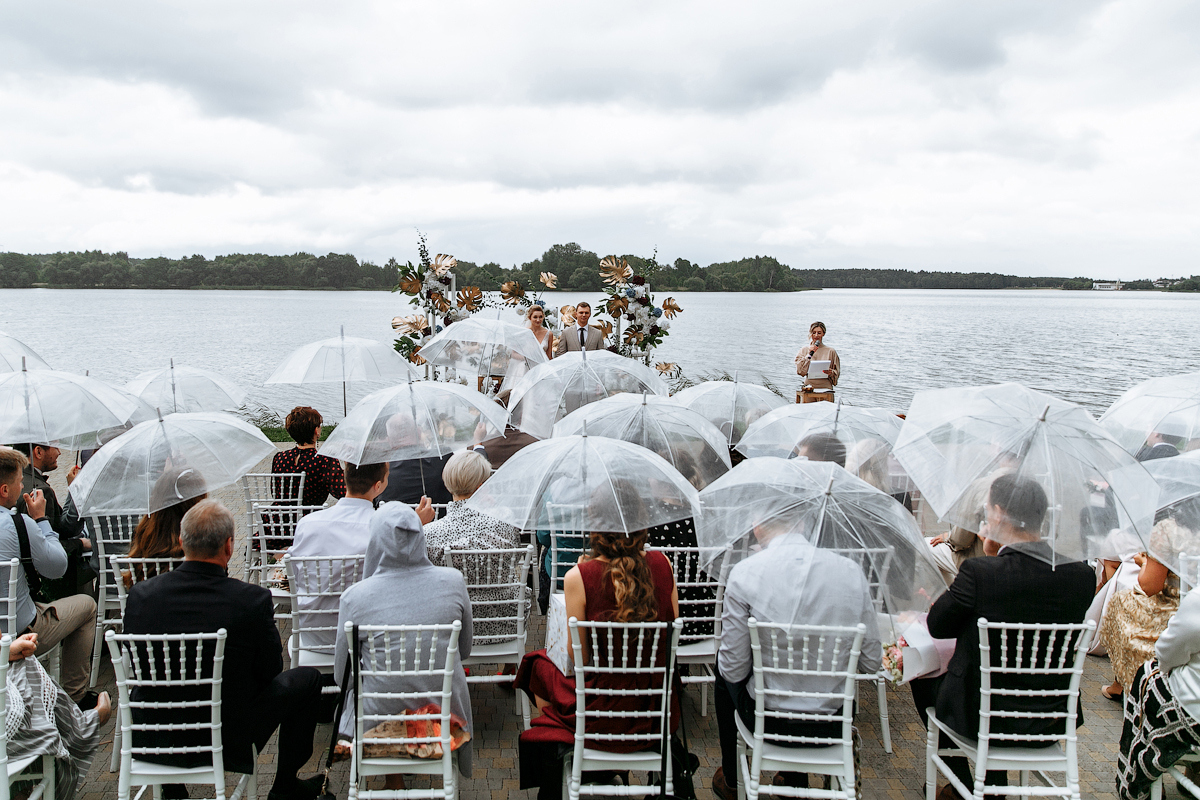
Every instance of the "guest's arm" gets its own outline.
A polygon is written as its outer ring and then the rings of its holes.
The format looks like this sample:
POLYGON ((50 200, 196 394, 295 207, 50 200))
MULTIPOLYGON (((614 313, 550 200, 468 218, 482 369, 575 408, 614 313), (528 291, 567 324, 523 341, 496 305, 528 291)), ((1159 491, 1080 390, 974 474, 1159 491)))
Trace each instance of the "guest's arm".
POLYGON ((971 559, 963 563, 957 576, 946 592, 936 600, 928 615, 927 624, 930 634, 935 638, 949 639, 958 637, 968 626, 976 624, 977 616, 974 609, 976 592, 974 573, 975 569, 971 559))
POLYGON ((335 662, 333 676, 340 686, 348 655, 347 633, 345 631, 345 624, 350 618, 347 612, 346 604, 343 600, 339 605, 339 609, 335 639, 335 662))
POLYGON ((347 489, 343 470, 339 461, 335 459, 330 459, 331 463, 329 466, 327 478, 328 486, 328 493, 336 499, 340 499, 346 496, 347 489))
POLYGON ((1141 559, 1141 569, 1138 576, 1138 584, 1142 591, 1148 596, 1152 597, 1158 595, 1164 589, 1169 572, 1167 568, 1153 557, 1145 556, 1139 556, 1136 560, 1141 559))
MULTIPOLYGON (((571 568, 564 577, 564 603, 567 620, 573 617, 579 621, 587 621, 586 592, 580 570, 577 566, 571 568)), ((581 642, 585 664, 590 659, 588 643, 585 637, 581 631, 581 642)), ((568 646, 571 646, 570 632, 568 624, 568 630, 564 632, 567 637, 568 646)))
POLYGON ((269 684, 283 669, 282 646, 277 625, 274 619, 274 608, 270 593, 260 589, 261 594, 256 603, 257 607, 251 614, 251 641, 256 644, 257 653, 253 661, 255 678, 260 689, 269 684))
POLYGON ((1187 664, 1195 653, 1200 652, 1200 593, 1193 592, 1188 594, 1182 601, 1167 627, 1157 640, 1155 651, 1161 668, 1168 671, 1187 664))
POLYGON ((459 575, 460 589, 460 603, 462 610, 460 619, 462 625, 459 636, 459 653, 461 658, 469 658, 473 642, 473 617, 470 599, 464 579, 459 575))
POLYGON ((748 624, 750 613, 749 603, 741 597, 738 588, 731 582, 727 588, 724 597, 721 634, 718 656, 718 669, 722 678, 733 684, 748 678, 752 667, 751 648, 748 624))
POLYGON ((865 625, 866 629, 858 665, 858 672, 865 674, 877 673, 882 665, 882 644, 878 626, 878 615, 870 595, 869 589, 864 580, 863 591, 863 600, 858 620, 865 625))

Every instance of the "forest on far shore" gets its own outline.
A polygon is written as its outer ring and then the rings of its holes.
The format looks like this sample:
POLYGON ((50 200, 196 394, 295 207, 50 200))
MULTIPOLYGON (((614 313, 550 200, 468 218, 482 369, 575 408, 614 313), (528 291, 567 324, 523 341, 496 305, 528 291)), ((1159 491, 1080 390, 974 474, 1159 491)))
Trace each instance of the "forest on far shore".
MULTIPOLYGON (((335 289, 392 290, 396 285, 399 262, 393 258, 381 265, 346 254, 317 255, 301 252, 289 255, 231 254, 208 258, 204 256, 132 258, 126 253, 94 250, 31 255, 12 252, 0 253, 0 287, 199 289, 335 289)), ((1025 277, 993 273, 918 271, 886 269, 798 269, 782 263, 772 256, 755 256, 703 266, 680 257, 667 264, 633 254, 623 256, 639 274, 652 264, 657 265, 652 284, 655 291, 783 292, 827 288, 942 289, 994 289, 1021 288, 1092 289, 1090 278, 1025 277)), ((476 286, 485 291, 497 291, 505 281, 515 280, 527 287, 538 286, 540 272, 555 273, 561 290, 596 291, 603 286, 598 270, 600 255, 572 243, 553 245, 535 260, 506 268, 495 262, 481 264, 460 260, 454 270, 459 287, 476 286)), ((1167 291, 1194 291, 1200 288, 1200 275, 1171 285, 1167 291)), ((1148 280, 1125 283, 1124 289, 1151 290, 1156 287, 1148 280)))

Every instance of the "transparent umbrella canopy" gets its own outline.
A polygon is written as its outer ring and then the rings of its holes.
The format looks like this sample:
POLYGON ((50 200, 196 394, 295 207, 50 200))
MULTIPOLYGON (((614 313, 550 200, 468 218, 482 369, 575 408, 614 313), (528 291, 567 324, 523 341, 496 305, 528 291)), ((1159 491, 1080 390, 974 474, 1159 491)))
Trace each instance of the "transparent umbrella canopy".
MULTIPOLYGON (((893 453, 939 517, 965 529, 979 532, 989 488, 997 476, 1008 473, 1036 482, 1047 495, 1048 509, 1038 534, 1049 547, 1046 558, 1051 564, 1098 557, 1106 538, 1116 529, 1147 543, 1160 491, 1152 476, 1079 406, 1012 383, 987 386, 929 390, 916 393, 893 453)), ((990 537, 1007 544, 994 530, 990 537)))
POLYGON ((172 358, 168 367, 141 373, 124 386, 125 390, 137 396, 152 408, 157 409, 163 414, 186 412, 235 410, 240 407, 245 397, 245 391, 231 381, 214 372, 182 365, 176 366, 172 358))
POLYGON ((571 531, 630 533, 696 516, 699 502, 696 490, 679 472, 660 456, 640 446, 613 438, 580 435, 559 437, 534 443, 517 452, 467 500, 468 506, 524 530, 549 529, 552 521, 571 520, 571 531))
POLYGON ((209 412, 174 414, 142 423, 103 446, 81 470, 69 490, 82 514, 122 514, 151 513, 236 482, 277 449, 256 427, 230 414, 209 412))
POLYGON ((806 444, 819 448, 831 446, 835 440, 845 454, 845 468, 880 490, 890 494, 902 489, 905 476, 891 468, 889 456, 901 429, 902 420, 887 409, 845 406, 840 399, 833 403, 786 404, 769 412, 748 427, 735 449, 749 457, 771 456, 785 458, 805 455, 806 444))
POLYGON ((52 442, 56 446, 73 451, 94 450, 129 430, 140 423, 156 419, 158 415, 158 411, 139 398, 118 387, 113 387, 115 391, 121 392, 136 404, 137 408, 122 425, 97 431, 92 431, 52 442))
MULTIPOLYGON (((1160 491, 1155 525, 1150 534, 1146 549, 1149 554, 1181 578, 1193 590, 1200 582, 1200 451, 1193 451, 1183 456, 1146 462, 1144 466, 1158 484, 1160 491)), ((1122 548, 1114 547, 1113 552, 1119 552, 1122 548)))
POLYGON ((340 336, 307 344, 297 349, 284 360, 265 383, 270 384, 300 384, 342 382, 344 415, 347 411, 346 386, 349 381, 399 381, 422 376, 389 345, 368 339, 345 336, 343 325, 340 336))
POLYGON ((601 436, 618 439, 640 445, 662 456, 699 490, 729 470, 731 466, 728 449, 721 433, 705 418, 679 404, 672 398, 646 394, 638 395, 621 393, 585 406, 569 414, 555 425, 553 431, 555 437, 578 435, 586 431, 589 436, 601 436))
POLYGON ((0 443, 49 443, 122 426, 140 406, 135 398, 97 379, 54 370, 24 370, 0 374, 0 443))
POLYGON ((698 545, 722 561, 735 564, 768 549, 773 559, 794 558, 799 569, 785 585, 762 586, 762 605, 772 609, 771 619, 792 619, 802 603, 815 602, 804 569, 845 563, 804 556, 805 548, 816 548, 852 561, 864 573, 879 611, 893 619, 901 614, 926 612, 946 585, 911 514, 897 501, 833 463, 759 456, 744 461, 700 492, 701 514, 696 521, 698 545))
POLYGON ((10 335, 0 332, 0 373, 19 371, 24 368, 30 370, 47 370, 52 368, 37 353, 18 339, 10 335))
POLYGON ((570 352, 533 368, 514 385, 509 398, 509 407, 514 426, 538 438, 550 438, 554 424, 570 413, 588 404, 618 393, 669 395, 669 389, 661 377, 652 369, 639 361, 601 350, 588 352, 570 352))
POLYGON ((687 407, 699 413, 719 428, 731 447, 737 444, 750 425, 772 410, 788 404, 786 400, 765 387, 750 383, 735 381, 708 381, 687 388, 675 394, 674 398, 687 407))
POLYGON ((516 360, 529 367, 548 362, 545 352, 529 328, 508 322, 471 317, 451 324, 435 335, 420 348, 420 356, 433 364, 452 367, 459 373, 477 376, 495 376, 508 374, 510 362, 516 360))
POLYGON ((1200 440, 1200 372, 1150 379, 1129 389, 1101 416, 1099 423, 1127 451, 1136 456, 1149 443, 1151 435, 1160 434, 1156 439, 1174 444, 1183 451, 1191 441, 1200 440))
POLYGON ((321 454, 359 465, 434 456, 440 457, 503 434, 507 419, 507 411, 493 400, 473 389, 454 383, 426 381, 412 381, 372 393, 357 404, 320 447, 321 454))

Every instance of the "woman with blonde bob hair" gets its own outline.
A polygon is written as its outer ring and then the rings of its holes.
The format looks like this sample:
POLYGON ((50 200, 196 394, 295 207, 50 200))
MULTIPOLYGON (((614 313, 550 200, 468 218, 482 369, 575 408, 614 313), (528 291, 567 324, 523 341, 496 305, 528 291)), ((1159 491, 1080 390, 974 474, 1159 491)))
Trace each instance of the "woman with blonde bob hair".
POLYGON ((491 475, 492 469, 486 458, 478 452, 469 450, 456 453, 446 462, 441 479, 452 497, 444 517, 425 526, 426 545, 430 561, 437 566, 446 566, 445 551, 450 548, 463 549, 505 549, 519 547, 519 532, 517 528, 467 507, 466 502, 491 475))
MULTIPOLYGON (((645 528, 629 534, 603 531, 590 533, 590 549, 564 577, 564 599, 567 618, 612 622, 672 622, 679 614, 678 593, 671 564, 660 552, 645 553, 648 532, 645 528)), ((520 737, 521 789, 538 787, 541 800, 559 797, 562 771, 558 756, 560 745, 574 745, 576 699, 574 678, 565 676, 543 650, 527 653, 518 671, 515 686, 527 693, 542 713, 520 737)), ((614 717, 598 719, 588 730, 600 734, 636 734, 652 732, 649 718, 624 719, 614 717)), ((606 711, 644 710, 645 702, 641 697, 601 696, 589 700, 589 710, 606 711)), ((627 520, 637 515, 636 491, 627 482, 616 482, 612 497, 604 500, 619 502, 627 520)), ((650 688, 641 677, 605 675, 595 677, 597 688, 628 690, 650 688)), ((589 747, 616 752, 628 752, 645 746, 642 742, 589 741, 589 747)), ((678 694, 672 691, 671 728, 675 730, 679 719, 678 694)), ((584 659, 592 658, 585 642, 584 659)))

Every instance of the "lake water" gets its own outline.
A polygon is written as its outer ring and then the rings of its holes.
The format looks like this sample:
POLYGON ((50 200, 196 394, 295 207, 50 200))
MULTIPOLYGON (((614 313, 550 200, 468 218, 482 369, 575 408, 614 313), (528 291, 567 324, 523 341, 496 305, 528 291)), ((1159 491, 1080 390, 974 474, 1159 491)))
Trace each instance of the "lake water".
MULTIPOLYGON (((813 319, 828 324, 827 341, 843 359, 839 396, 851 404, 904 410, 918 389, 1015 381, 1083 405, 1098 415, 1127 388, 1149 377, 1200 370, 1200 295, 1131 292, 826 290, 790 294, 674 293, 683 310, 655 360, 677 362, 693 380, 717 370, 737 372, 742 380, 768 379, 789 392, 799 384, 792 361, 813 319)), ((380 292, 84 290, 0 289, 0 329, 28 343, 55 368, 92 375, 121 384, 143 371, 175 362, 215 370, 245 386, 251 398, 283 412, 300 402, 316 405, 330 420, 341 417, 341 386, 263 386, 264 381, 291 350, 308 342, 337 335, 340 324, 348 335, 391 341, 390 318, 412 311, 401 296, 380 292)), ((545 296, 554 306, 585 298, 596 304, 598 293, 555 292, 545 296)), ((378 385, 351 385, 350 404, 378 385)))

